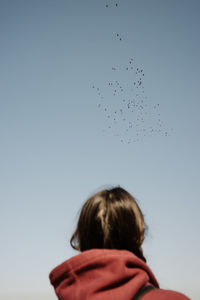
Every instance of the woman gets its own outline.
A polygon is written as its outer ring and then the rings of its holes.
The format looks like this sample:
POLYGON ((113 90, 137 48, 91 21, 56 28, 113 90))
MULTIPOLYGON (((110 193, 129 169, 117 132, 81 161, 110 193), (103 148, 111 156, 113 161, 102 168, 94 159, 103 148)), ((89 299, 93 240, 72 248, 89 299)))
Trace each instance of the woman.
POLYGON ((146 300, 188 300, 189 298, 180 293, 173 291, 160 289, 157 280, 148 266, 142 250, 146 227, 143 215, 133 196, 121 187, 117 187, 98 192, 87 200, 82 208, 76 229, 71 238, 71 246, 81 253, 64 262, 51 271, 49 277, 59 300, 131 300, 141 299, 146 300))

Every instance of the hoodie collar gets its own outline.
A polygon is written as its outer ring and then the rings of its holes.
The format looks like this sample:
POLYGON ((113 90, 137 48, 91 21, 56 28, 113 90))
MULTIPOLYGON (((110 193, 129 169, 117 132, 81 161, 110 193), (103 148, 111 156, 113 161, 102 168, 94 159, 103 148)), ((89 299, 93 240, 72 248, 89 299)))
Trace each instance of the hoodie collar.
POLYGON ((49 275, 50 281, 54 288, 57 295, 60 300, 81 300, 85 299, 90 300, 108 300, 113 299, 117 300, 120 299, 128 300, 132 298, 143 285, 153 284, 154 286, 159 287, 157 280, 146 263, 131 252, 125 250, 105 249, 91 249, 83 252, 67 260, 52 270, 49 275))

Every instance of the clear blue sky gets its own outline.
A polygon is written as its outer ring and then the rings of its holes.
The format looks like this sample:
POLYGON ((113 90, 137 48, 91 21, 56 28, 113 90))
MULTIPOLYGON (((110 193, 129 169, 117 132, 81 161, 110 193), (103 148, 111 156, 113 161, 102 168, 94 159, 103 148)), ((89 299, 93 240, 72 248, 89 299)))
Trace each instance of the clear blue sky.
POLYGON ((150 0, 127 1, 95 0, 48 0, 21 1, 8 0, 0 2, 0 86, 0 178, 1 186, 0 191, 1 207, 0 211, 1 253, 0 297, 5 300, 50 300, 57 299, 49 282, 48 275, 52 268, 76 253, 70 249, 69 240, 76 223, 77 212, 88 196, 105 185, 121 185, 135 196, 144 212, 150 231, 144 244, 144 250, 148 263, 163 288, 174 289, 185 293, 194 300, 198 300, 200 293, 199 283, 200 223, 199 212, 200 144, 199 139, 200 113, 199 91, 200 81, 200 2, 196 0, 150 0), (132 84, 138 80, 137 68, 143 71, 142 84, 137 87, 132 84), (119 90, 118 81, 124 91, 119 90), (114 96, 112 88, 117 90, 114 96))

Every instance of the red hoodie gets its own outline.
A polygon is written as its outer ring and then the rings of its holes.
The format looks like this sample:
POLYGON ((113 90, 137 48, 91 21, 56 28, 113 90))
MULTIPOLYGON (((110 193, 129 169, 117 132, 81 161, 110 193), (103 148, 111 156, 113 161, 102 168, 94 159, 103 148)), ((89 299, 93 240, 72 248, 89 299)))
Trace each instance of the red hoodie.
MULTIPOLYGON (((130 252, 125 250, 101 249, 91 249, 83 252, 75 256, 64 262, 52 270, 49 276, 51 283, 54 287, 58 300, 131 300, 142 286, 151 284, 156 287, 160 287, 152 272, 145 262, 130 252)), ((189 300, 189 298, 180 293, 174 291, 159 289, 154 289, 142 296, 142 300, 189 300)))

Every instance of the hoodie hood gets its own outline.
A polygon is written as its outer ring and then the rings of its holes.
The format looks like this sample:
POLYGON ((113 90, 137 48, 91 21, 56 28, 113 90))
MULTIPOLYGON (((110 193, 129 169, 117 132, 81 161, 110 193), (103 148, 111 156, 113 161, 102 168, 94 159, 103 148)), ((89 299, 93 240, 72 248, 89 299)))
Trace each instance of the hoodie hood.
POLYGON ((124 250, 102 249, 91 249, 83 252, 67 260, 52 270, 49 276, 51 282, 59 299, 60 300, 81 300, 85 299, 90 300, 108 300, 112 299, 119 300, 123 299, 126 300, 131 300, 133 297, 143 285, 153 284, 155 287, 159 287, 158 283, 152 272, 145 262, 129 251, 124 250))

